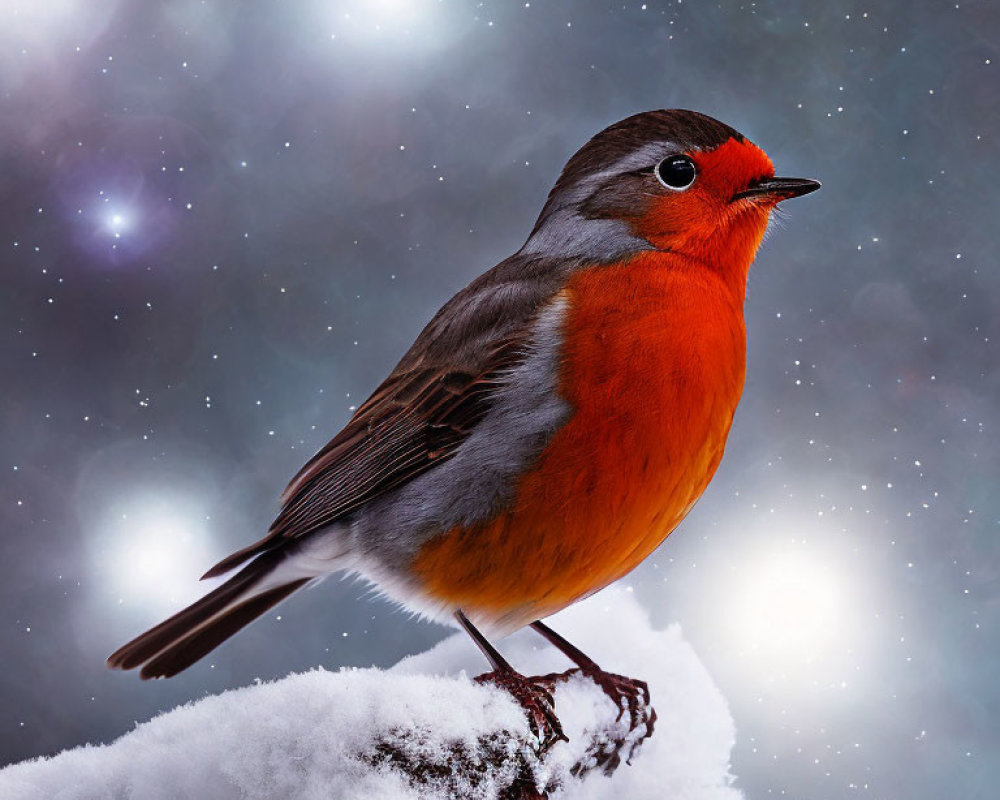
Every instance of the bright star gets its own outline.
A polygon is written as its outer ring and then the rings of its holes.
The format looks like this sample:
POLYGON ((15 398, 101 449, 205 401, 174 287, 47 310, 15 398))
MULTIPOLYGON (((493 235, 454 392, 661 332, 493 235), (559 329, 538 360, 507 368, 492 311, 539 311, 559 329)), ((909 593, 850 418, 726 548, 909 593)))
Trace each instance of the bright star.
POLYGON ((107 229, 116 239, 121 237, 122 233, 128 228, 128 219, 121 213, 115 212, 107 217, 105 224, 107 229))

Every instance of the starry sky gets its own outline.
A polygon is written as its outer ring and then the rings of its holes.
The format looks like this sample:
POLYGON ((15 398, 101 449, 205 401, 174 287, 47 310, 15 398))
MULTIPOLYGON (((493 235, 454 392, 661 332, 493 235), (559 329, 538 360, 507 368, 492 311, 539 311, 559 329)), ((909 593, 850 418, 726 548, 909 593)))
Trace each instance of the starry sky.
POLYGON ((316 666, 387 665, 440 639, 448 629, 410 619, 353 581, 330 581, 298 596, 178 678, 149 684, 103 667, 109 651, 204 591, 195 578, 218 558, 263 534, 288 477, 348 419, 446 298, 522 244, 561 165, 589 136, 625 115, 652 108, 693 107, 730 123, 769 152, 780 174, 823 180, 822 191, 788 204, 750 272, 748 382, 723 465, 701 503, 661 549, 625 580, 661 626, 678 620, 730 703, 738 730, 732 769, 748 797, 987 798, 1000 780, 1000 567, 997 337, 1000 333, 995 184, 1000 167, 1000 7, 990 2, 459 2, 455 0, 284 2, 39 3, 0 2, 0 358, 4 411, 0 437, 0 764, 120 735, 138 721, 194 697, 316 666))

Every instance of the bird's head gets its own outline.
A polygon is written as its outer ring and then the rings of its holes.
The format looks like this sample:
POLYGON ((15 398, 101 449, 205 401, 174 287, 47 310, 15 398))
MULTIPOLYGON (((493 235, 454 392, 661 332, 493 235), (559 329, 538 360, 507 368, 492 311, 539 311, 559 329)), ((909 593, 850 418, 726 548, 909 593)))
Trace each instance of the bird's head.
POLYGON ((569 160, 553 189, 522 253, 614 261, 644 250, 673 251, 721 269, 748 269, 767 227, 770 212, 782 200, 811 192, 821 185, 811 179, 775 178, 772 162, 763 151, 732 128, 706 115, 686 110, 663 110, 636 114, 598 133, 569 160))

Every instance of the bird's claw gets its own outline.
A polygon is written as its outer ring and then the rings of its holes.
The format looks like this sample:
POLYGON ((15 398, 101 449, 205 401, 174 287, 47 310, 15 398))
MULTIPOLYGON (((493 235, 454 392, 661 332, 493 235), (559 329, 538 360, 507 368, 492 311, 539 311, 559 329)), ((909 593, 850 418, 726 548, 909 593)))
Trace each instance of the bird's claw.
POLYGON ((651 729, 649 707, 650 695, 647 683, 641 680, 599 670, 595 672, 586 672, 587 676, 598 685, 619 709, 616 722, 620 720, 627 709, 629 713, 630 732, 636 730, 640 724, 647 724, 651 729))
POLYGON ((627 731, 607 732, 608 739, 602 744, 589 749, 587 755, 592 760, 587 768, 578 763, 572 770, 573 774, 579 776, 592 769, 600 769, 607 775, 612 775, 624 759, 627 764, 641 744, 653 734, 657 715, 655 710, 650 704, 650 695, 647 682, 607 672, 599 669, 573 668, 564 672, 547 674, 532 679, 552 692, 556 684, 564 682, 579 674, 591 679, 609 698, 619 710, 615 722, 616 727, 627 709, 629 713, 629 726, 627 731))
POLYGON ((615 723, 620 721, 626 710, 629 714, 629 734, 644 725, 646 729, 640 741, 651 736, 656 719, 656 712, 650 705, 650 694, 647 683, 641 680, 603 671, 599 669, 574 668, 560 673, 552 673, 532 679, 545 686, 551 692, 557 684, 565 681, 577 674, 581 674, 593 681, 608 697, 619 710, 615 723))
POLYGON ((555 712, 554 682, 546 680, 548 676, 534 677, 525 676, 513 670, 498 670, 477 676, 475 682, 481 684, 491 684, 500 688, 512 695, 526 713, 531 733, 539 741, 538 750, 539 755, 545 754, 557 741, 569 741, 555 712))

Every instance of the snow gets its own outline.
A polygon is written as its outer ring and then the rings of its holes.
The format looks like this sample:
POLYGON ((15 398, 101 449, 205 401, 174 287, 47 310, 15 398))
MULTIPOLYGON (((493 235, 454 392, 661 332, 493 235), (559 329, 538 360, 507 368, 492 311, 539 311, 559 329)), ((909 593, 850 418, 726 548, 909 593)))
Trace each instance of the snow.
MULTIPOLYGON (((88 746, 0 769, 0 795, 7 800, 84 800, 106 797, 140 800, 235 799, 256 800, 383 799, 404 800, 452 796, 487 799, 497 797, 497 783, 490 778, 415 787, 377 755, 388 745, 411 761, 441 765, 447 774, 457 751, 484 757, 484 742, 507 758, 507 770, 530 736, 520 709, 508 695, 492 687, 476 685, 467 677, 485 671, 482 657, 464 634, 456 634, 424 653, 408 658, 389 670, 317 670, 199 700, 158 716, 107 746, 88 746)), ((609 778, 596 769, 579 779, 569 773, 597 732, 612 725, 616 713, 604 694, 586 679, 574 679, 556 688, 556 708, 571 742, 555 744, 541 764, 532 763, 538 777, 556 787, 552 798, 671 798, 675 800, 740 800, 727 769, 735 731, 725 701, 677 625, 656 632, 629 592, 611 589, 550 619, 551 625, 609 670, 647 679, 658 716, 654 735, 609 778)), ((503 653, 521 672, 539 674, 568 669, 565 659, 538 635, 524 630, 499 643, 503 653)))

